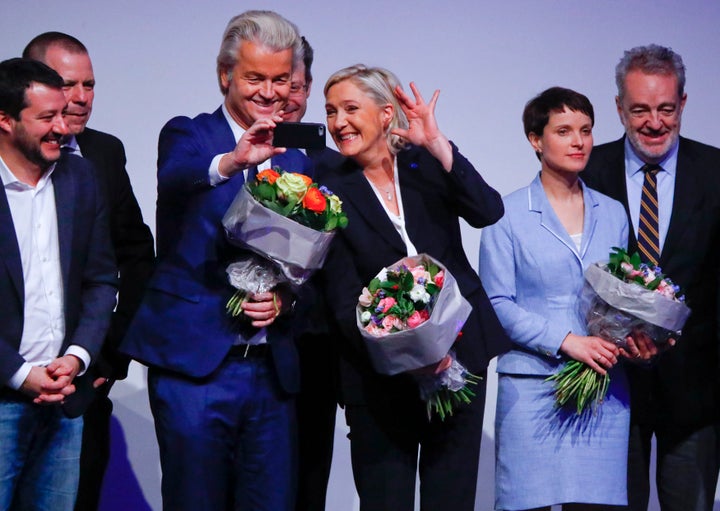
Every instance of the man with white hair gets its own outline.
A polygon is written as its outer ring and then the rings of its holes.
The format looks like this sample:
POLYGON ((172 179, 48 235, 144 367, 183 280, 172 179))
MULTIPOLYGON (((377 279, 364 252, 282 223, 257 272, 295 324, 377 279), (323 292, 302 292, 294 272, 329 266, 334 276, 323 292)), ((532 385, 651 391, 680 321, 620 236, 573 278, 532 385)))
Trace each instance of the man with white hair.
POLYGON ((295 486, 295 420, 293 395, 300 387, 297 354, 290 329, 291 297, 280 289, 253 295, 242 307, 247 320, 242 326, 225 312, 225 304, 234 292, 224 271, 228 263, 235 261, 241 252, 226 241, 221 219, 251 171, 277 165, 296 172, 310 173, 310 161, 299 151, 272 147, 273 130, 289 98, 293 65, 302 59, 301 39, 294 25, 272 11, 248 11, 232 19, 226 28, 217 60, 218 81, 225 101, 214 113, 170 119, 160 134, 158 163, 157 268, 121 349, 148 366, 148 389, 160 448, 163 506, 166 511, 236 509, 279 511, 292 509, 295 486))

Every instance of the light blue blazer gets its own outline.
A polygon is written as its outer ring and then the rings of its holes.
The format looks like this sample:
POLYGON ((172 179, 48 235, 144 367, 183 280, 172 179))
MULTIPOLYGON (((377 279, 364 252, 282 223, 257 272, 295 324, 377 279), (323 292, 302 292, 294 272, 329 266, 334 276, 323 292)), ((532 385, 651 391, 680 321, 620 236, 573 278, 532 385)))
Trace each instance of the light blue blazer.
POLYGON ((584 200, 584 221, 581 245, 578 250, 552 208, 544 191, 538 174, 528 187, 519 189, 504 198, 505 215, 499 222, 483 229, 480 247, 479 272, 485 288, 498 317, 516 348, 498 358, 497 373, 528 375, 550 375, 557 371, 563 362, 559 352, 560 345, 568 333, 586 335, 586 325, 580 309, 580 299, 586 267, 598 261, 607 261, 611 247, 627 247, 628 225, 624 208, 620 203, 582 184, 584 200))

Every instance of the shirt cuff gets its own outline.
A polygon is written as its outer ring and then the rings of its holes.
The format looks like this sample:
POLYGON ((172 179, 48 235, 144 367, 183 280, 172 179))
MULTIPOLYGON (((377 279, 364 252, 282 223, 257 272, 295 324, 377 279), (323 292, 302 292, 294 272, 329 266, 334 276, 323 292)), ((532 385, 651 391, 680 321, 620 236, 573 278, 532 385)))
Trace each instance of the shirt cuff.
POLYGON ((19 390, 26 379, 30 373, 33 366, 25 361, 21 366, 13 375, 7 383, 7 386, 15 390, 19 390))
POLYGON ((89 352, 80 346, 76 345, 70 345, 66 351, 64 356, 71 355, 75 356, 82 361, 83 365, 80 370, 76 376, 82 376, 87 370, 91 362, 91 358, 89 352))
POLYGON ((212 186, 217 186, 231 178, 223 176, 219 173, 219 167, 220 161, 224 154, 218 154, 212 160, 208 171, 209 177, 209 181, 212 186))

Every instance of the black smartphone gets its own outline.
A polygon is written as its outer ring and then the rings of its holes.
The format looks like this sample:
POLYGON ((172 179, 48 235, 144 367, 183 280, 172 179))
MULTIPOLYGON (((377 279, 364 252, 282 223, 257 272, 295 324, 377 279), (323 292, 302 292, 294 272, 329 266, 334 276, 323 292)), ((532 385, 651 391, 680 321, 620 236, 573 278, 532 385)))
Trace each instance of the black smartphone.
POLYGON ((326 129, 325 125, 318 123, 303 123, 283 122, 277 124, 273 131, 273 146, 277 147, 300 148, 321 149, 326 147, 326 129))

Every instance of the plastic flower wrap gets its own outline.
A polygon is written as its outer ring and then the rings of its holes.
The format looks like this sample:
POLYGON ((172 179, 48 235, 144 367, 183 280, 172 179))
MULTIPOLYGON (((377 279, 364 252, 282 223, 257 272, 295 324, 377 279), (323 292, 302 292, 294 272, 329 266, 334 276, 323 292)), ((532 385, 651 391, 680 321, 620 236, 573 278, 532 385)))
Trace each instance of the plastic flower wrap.
POLYGON ((427 404, 428 419, 436 412, 442 420, 462 403, 470 401, 474 394, 470 387, 480 379, 467 371, 455 358, 454 353, 450 351, 472 309, 469 303, 464 299, 454 278, 441 264, 426 254, 405 258, 382 270, 363 290, 356 310, 358 327, 364 340, 374 367, 381 374, 392 375, 421 368, 438 362, 450 353, 452 360, 450 367, 436 375, 416 375, 420 390, 420 395, 427 404))
POLYGON ((678 338, 690 312, 678 287, 668 278, 663 275, 660 268, 642 263, 637 253, 630 256, 622 249, 614 248, 606 265, 594 264, 586 271, 583 299, 589 333, 613 342, 624 347, 626 337, 632 332, 643 332, 660 345, 670 338, 678 338))
POLYGON ((242 313, 242 305, 247 294, 269 291, 281 283, 288 282, 295 287, 303 284, 323 264, 336 228, 344 228, 347 224, 347 217, 343 211, 340 199, 325 187, 320 187, 304 174, 286 172, 276 167, 258 173, 255 179, 242 188, 228 209, 222 220, 228 241, 242 248, 248 249, 261 257, 249 255, 227 267, 230 284, 238 290, 227 304, 228 312, 235 317, 242 313))
MULTIPOLYGON (((626 347, 626 338, 632 333, 644 333, 659 345, 671 338, 677 339, 691 311, 685 304, 678 286, 662 274, 661 269, 641 262, 639 254, 628 255, 624 249, 613 247, 607 264, 595 263, 586 270, 582 301, 588 326, 588 334, 613 342, 622 347, 626 347)), ((608 375, 601 375, 582 362, 571 359, 559 372, 547 379, 555 382, 556 403, 560 406, 570 403, 576 405, 576 410, 579 415, 590 405, 594 408, 600 404, 606 395, 610 380, 608 375)))

